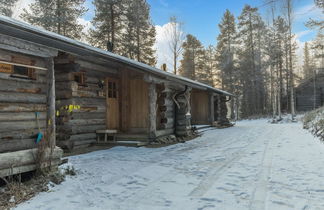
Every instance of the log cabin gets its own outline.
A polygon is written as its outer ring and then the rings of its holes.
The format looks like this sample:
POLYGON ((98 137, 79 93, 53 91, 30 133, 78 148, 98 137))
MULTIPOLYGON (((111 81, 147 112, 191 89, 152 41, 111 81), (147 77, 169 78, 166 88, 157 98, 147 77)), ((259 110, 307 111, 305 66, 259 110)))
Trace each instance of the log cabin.
POLYGON ((0 15, 0 177, 14 173, 21 173, 35 168, 31 156, 37 149, 35 138, 39 133, 48 133, 51 151, 55 150, 55 161, 57 162, 62 154, 58 147, 68 150, 85 147, 95 144, 101 144, 118 142, 133 141, 137 144, 147 144, 169 136, 183 137, 192 135, 192 125, 211 125, 215 122, 227 122, 226 116, 227 112, 226 103, 233 95, 227 92, 147 65, 71 39, 0 15), (27 160, 20 166, 16 166, 17 157, 27 160), (104 141, 101 140, 104 133, 104 141))
POLYGON ((316 76, 313 76, 302 81, 300 85, 296 88, 296 110, 300 112, 303 112, 312 110, 320 107, 324 105, 324 69, 318 69, 316 76))

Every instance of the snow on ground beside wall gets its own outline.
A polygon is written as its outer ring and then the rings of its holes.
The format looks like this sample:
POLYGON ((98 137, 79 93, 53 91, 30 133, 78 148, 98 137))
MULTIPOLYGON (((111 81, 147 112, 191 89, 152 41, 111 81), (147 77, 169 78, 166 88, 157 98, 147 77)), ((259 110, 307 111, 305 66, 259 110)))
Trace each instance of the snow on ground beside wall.
POLYGON ((323 162, 324 152, 324 145, 303 129, 301 123, 270 124, 265 120, 239 121, 236 126, 228 129, 214 129, 205 131, 202 137, 186 143, 156 149, 148 148, 138 148, 116 147, 112 149, 71 157, 69 161, 78 171, 78 175, 74 177, 68 177, 64 183, 55 187, 49 193, 42 193, 30 201, 19 205, 16 210, 43 209, 101 209, 122 210, 187 209, 205 210, 209 209, 236 210, 253 209, 257 210, 266 209, 324 209, 324 166, 323 162))

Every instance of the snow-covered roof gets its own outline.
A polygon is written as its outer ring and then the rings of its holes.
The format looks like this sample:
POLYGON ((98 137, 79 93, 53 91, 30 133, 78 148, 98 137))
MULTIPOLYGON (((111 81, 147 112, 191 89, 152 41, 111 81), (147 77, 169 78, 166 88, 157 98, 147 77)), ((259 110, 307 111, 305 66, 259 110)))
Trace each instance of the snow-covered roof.
POLYGON ((207 85, 190 79, 167 72, 161 70, 157 68, 130 59, 86 44, 69 38, 46 30, 38 27, 32 26, 26 23, 19 21, 15 20, 11 18, 0 15, 0 33, 3 34, 40 44, 66 52, 70 52, 85 56, 89 53, 108 59, 114 60, 134 67, 150 73, 164 77, 169 80, 171 80, 185 84, 194 87, 198 87, 209 90, 216 93, 229 96, 235 96, 230 93, 207 85))

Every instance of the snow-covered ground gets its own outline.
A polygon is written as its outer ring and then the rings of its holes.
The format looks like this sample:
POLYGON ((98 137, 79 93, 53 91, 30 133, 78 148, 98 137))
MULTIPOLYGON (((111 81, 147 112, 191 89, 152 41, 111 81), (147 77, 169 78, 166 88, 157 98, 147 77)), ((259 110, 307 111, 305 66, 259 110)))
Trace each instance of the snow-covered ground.
POLYGON ((66 181, 60 185, 56 186, 49 192, 40 194, 30 201, 20 205, 16 208, 20 210, 41 209, 105 209, 116 210, 120 209, 131 210, 178 209, 188 210, 227 209, 240 210, 249 209, 258 210, 267 209, 271 210, 290 209, 324 209, 324 145, 303 129, 301 123, 268 124, 266 120, 241 121, 234 127, 226 129, 214 129, 205 131, 203 136, 192 141, 167 147, 154 149, 146 148, 138 148, 116 147, 112 149, 71 157, 69 162, 78 170, 78 175, 74 177, 68 177, 66 181))

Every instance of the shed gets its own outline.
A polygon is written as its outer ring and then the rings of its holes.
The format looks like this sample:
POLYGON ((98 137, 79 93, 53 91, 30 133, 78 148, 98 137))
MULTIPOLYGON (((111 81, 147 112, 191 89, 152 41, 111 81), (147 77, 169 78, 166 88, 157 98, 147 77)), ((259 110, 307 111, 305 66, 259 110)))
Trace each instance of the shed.
POLYGON ((301 83, 296 89, 296 110, 301 112, 308 111, 318 108, 324 105, 324 72, 323 70, 319 70, 317 75, 306 79, 303 81, 301 83))

